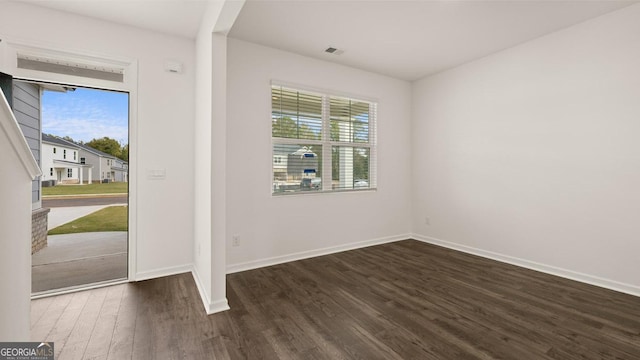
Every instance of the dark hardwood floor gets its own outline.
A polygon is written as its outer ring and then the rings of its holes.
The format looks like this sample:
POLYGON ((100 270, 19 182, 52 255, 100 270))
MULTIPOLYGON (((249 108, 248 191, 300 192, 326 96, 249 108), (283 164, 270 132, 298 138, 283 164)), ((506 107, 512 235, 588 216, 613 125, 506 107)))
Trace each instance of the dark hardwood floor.
POLYGON ((415 241, 408 240, 228 275, 227 288, 231 311, 206 316, 191 274, 185 274, 32 301, 32 341, 54 341, 58 359, 536 359, 640 359, 640 298, 532 271, 415 241))

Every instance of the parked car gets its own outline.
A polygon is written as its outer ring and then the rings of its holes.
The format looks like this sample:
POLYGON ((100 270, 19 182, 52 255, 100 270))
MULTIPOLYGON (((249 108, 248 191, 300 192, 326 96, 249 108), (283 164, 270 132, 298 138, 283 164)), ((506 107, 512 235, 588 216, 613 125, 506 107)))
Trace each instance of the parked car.
POLYGON ((321 185, 321 178, 303 178, 301 181, 300 185, 300 189, 304 191, 313 190, 320 190, 322 186, 321 185))
POLYGON ((354 181, 354 188, 368 188, 369 186, 369 184, 367 180, 359 179, 355 180, 354 181))

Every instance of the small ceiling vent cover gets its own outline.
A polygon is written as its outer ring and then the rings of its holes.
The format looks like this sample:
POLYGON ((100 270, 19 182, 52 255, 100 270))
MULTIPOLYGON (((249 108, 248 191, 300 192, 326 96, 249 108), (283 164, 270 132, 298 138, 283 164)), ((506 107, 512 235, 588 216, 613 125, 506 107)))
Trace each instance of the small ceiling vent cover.
POLYGON ((327 47, 329 48, 325 49, 325 52, 328 53, 336 55, 339 55, 343 53, 345 51, 336 48, 334 47, 327 47))

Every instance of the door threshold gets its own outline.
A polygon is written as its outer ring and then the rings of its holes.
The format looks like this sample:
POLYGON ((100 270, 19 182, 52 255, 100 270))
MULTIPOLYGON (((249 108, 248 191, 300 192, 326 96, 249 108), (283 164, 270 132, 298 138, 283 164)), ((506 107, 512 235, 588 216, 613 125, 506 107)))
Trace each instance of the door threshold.
POLYGON ((125 278, 120 279, 108 280, 105 281, 69 287, 44 291, 31 294, 31 300, 60 295, 83 291, 101 288, 104 287, 122 284, 130 282, 125 278))

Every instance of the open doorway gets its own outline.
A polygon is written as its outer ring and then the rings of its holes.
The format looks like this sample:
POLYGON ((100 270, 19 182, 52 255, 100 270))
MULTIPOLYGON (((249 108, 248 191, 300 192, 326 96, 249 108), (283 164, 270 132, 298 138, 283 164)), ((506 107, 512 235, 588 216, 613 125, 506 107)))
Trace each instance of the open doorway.
POLYGON ((13 110, 44 174, 33 185, 32 205, 35 215, 38 211, 44 214, 46 224, 34 221, 34 238, 38 231, 45 232, 44 240, 32 238, 32 294, 38 295, 94 286, 101 284, 122 281, 128 279, 128 241, 129 163, 128 159, 129 141, 129 93, 70 85, 13 79, 13 110))

